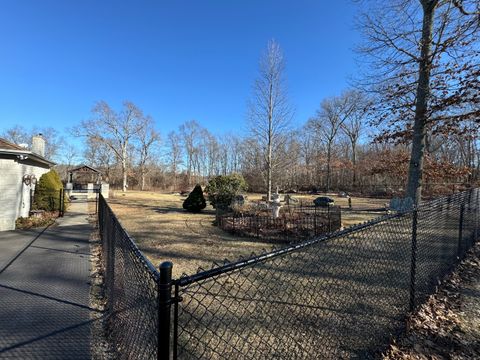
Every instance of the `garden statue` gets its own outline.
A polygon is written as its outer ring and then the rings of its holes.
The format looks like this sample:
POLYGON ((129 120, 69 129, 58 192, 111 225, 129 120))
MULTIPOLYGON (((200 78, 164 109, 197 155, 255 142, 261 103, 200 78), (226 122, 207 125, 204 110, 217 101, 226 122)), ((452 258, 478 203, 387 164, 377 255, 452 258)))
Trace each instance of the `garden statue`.
POLYGON ((278 188, 277 187, 277 192, 273 194, 272 195, 271 207, 272 209, 273 218, 275 218, 275 219, 279 217, 279 214, 281 206, 280 201, 280 196, 278 192, 278 188))

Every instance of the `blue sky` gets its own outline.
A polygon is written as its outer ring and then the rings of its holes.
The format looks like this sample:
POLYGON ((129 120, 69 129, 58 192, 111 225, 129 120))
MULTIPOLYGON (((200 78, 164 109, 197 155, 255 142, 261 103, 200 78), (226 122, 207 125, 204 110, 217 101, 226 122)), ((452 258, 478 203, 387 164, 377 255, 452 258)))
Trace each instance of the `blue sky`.
POLYGON ((237 132, 245 128, 246 103, 256 76, 259 58, 269 39, 274 38, 280 43, 285 55, 289 94, 296 111, 295 122, 301 124, 314 114, 322 98, 339 93, 348 86, 346 79, 355 72, 353 48, 360 38, 352 23, 356 8, 351 0, 328 1, 310 0, 282 1, 234 0, 135 0, 76 0, 41 1, 1 0, 0 23, 1 50, 0 63, 0 131, 18 124, 28 128, 34 125, 64 128, 87 118, 95 101, 104 100, 118 109, 124 99, 131 100, 154 118, 158 129, 164 135, 185 121, 194 119, 214 133, 237 132))

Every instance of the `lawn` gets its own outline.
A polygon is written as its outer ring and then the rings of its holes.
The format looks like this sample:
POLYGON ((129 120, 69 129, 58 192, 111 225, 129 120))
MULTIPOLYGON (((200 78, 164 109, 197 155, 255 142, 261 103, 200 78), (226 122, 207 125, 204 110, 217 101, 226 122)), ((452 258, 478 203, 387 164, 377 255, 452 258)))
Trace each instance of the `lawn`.
MULTIPOLYGON (((182 208, 184 196, 154 192, 130 191, 124 194, 120 191, 112 191, 112 195, 108 202, 124 227, 135 239, 141 250, 155 266, 168 259, 174 263, 173 275, 178 278, 182 273, 191 274, 196 272, 199 267, 208 268, 215 262, 222 263, 224 259, 235 260, 241 256, 245 257, 272 248, 272 243, 262 242, 257 239, 250 239, 233 236, 214 226, 214 209, 209 205, 201 214, 193 214, 185 212, 182 208)), ((348 226, 374 218, 383 214, 382 212, 363 211, 359 212, 346 210, 342 215, 342 226, 348 226)), ((353 209, 377 209, 384 206, 386 199, 352 198, 353 209)), ((335 200, 337 205, 348 207, 348 199, 332 196, 335 200)), ((298 197, 306 204, 314 199, 315 195, 299 195, 298 197)), ((257 200, 261 198, 262 194, 248 194, 248 200, 257 200)))

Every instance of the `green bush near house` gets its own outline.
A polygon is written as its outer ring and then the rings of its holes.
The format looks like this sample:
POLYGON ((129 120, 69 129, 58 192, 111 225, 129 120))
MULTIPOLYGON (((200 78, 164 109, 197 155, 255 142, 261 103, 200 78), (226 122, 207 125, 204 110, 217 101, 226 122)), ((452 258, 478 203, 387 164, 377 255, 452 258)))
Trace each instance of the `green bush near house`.
MULTIPOLYGON (((63 185, 57 172, 53 169, 48 172, 42 175, 37 183, 35 187, 34 198, 32 206, 32 210, 39 210, 54 211, 59 210, 60 204, 60 190, 63 189, 63 185)), ((68 199, 64 194, 65 209, 68 199)))

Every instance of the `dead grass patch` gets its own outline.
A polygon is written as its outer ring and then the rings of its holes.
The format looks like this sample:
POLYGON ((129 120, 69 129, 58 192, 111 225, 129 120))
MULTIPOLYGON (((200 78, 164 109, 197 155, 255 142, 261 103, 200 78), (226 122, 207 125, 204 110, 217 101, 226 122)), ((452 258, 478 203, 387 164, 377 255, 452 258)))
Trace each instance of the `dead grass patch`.
MULTIPOLYGON (((235 236, 227 233, 213 225, 215 217, 214 209, 209 205, 201 213, 195 214, 185 212, 182 208, 182 203, 186 197, 176 194, 166 194, 155 192, 130 191, 125 194, 119 191, 114 191, 108 202, 124 227, 135 239, 139 247, 152 263, 156 266, 163 261, 169 260, 174 263, 173 273, 176 278, 183 273, 190 274, 196 272, 199 267, 210 267, 213 262, 222 263, 224 259, 235 260, 241 256, 245 257, 272 248, 272 243, 235 236)), ((345 217, 342 213, 342 220, 344 227, 382 215, 375 213, 350 213, 345 212, 345 217)), ((353 198, 354 207, 371 208, 377 208, 384 205, 386 200, 353 198)), ((340 206, 348 206, 348 201, 344 198, 334 197, 340 206)), ((315 195, 300 195, 299 198, 306 202, 315 199, 315 195)), ((261 194, 249 194, 248 200, 261 200, 261 194)))

